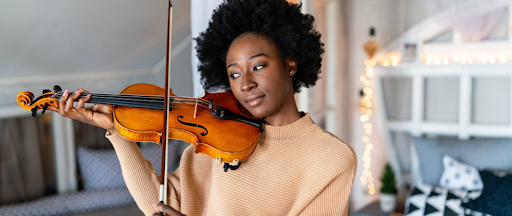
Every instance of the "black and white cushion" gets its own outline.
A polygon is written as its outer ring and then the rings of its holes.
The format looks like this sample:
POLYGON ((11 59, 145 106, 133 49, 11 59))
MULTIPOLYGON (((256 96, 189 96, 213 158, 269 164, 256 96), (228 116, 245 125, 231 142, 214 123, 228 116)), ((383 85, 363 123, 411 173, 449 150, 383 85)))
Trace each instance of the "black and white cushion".
POLYGON ((430 185, 420 184, 415 186, 411 194, 408 198, 406 204, 406 215, 409 216, 466 216, 465 212, 461 204, 468 201, 470 197, 478 197, 479 191, 471 191, 451 190, 440 187, 434 187, 430 185))

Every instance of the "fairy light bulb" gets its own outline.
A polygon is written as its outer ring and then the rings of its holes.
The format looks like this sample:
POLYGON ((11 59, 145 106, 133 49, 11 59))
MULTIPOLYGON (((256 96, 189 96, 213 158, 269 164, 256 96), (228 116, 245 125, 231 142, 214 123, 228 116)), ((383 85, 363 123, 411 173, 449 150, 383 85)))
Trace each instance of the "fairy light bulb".
MULTIPOLYGON (((360 76, 360 80, 364 87, 362 91, 361 90, 362 97, 360 101, 360 112, 361 110, 360 120, 363 124, 364 134, 361 138, 361 140, 365 145, 364 153, 361 158, 363 162, 363 170, 360 179, 362 185, 367 187, 369 195, 373 195, 375 191, 374 179, 370 170, 371 166, 371 152, 373 148, 370 137, 373 131, 373 127, 371 123, 368 122, 373 113, 372 107, 373 105, 372 101, 373 95, 372 83, 370 79, 374 74, 374 67, 377 62, 375 59, 370 58, 370 59, 364 61, 365 69, 365 74, 360 76)), ((392 66, 397 66, 399 62, 399 57, 394 57, 390 60, 383 60, 381 64, 385 67, 392 66)))

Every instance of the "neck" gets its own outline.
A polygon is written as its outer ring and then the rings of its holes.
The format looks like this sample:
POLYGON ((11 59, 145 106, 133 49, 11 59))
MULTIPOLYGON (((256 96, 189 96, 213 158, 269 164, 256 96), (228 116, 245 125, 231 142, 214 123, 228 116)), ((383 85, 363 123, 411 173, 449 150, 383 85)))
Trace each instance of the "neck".
POLYGON ((290 124, 296 121, 301 118, 301 115, 297 108, 295 100, 293 90, 292 93, 288 95, 285 101, 281 107, 273 114, 269 116, 262 118, 265 120, 266 124, 274 126, 282 126, 290 124))

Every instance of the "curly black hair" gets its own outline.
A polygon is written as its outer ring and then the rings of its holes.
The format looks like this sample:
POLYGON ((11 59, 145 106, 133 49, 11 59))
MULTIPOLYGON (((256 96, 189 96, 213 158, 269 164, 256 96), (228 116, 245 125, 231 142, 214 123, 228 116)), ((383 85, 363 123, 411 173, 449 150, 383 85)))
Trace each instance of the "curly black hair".
POLYGON ((310 15, 301 13, 301 4, 295 4, 289 3, 285 0, 225 0, 214 12, 207 29, 196 38, 197 44, 196 48, 199 61, 198 69, 201 76, 201 81, 205 90, 230 90, 230 86, 225 63, 227 52, 234 39, 245 33, 253 33, 267 37, 278 49, 283 61, 288 58, 296 62, 297 70, 292 79, 294 92, 299 92, 302 86, 309 87, 315 85, 321 68, 321 56, 324 52, 323 45, 320 41, 321 34, 314 27, 314 18, 310 15))

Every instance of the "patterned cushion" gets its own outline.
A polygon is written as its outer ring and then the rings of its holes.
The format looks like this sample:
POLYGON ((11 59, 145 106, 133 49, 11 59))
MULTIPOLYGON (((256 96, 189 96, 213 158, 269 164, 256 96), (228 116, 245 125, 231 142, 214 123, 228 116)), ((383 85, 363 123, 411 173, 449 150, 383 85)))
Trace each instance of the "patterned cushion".
POLYGON ((55 215, 64 215, 104 209, 132 205, 135 203, 128 190, 125 186, 124 188, 116 188, 92 190, 86 190, 74 193, 49 196, 29 202, 7 205, 0 207, 0 215, 19 216, 25 216, 42 215, 46 216, 55 215))
POLYGON ((420 184, 415 186, 411 194, 406 201, 406 211, 405 209, 406 216, 465 216, 465 212, 461 204, 467 201, 472 197, 478 197, 479 191, 473 191, 451 190, 444 188, 431 186, 424 184, 420 184))
POLYGON ((84 189, 98 189, 107 188, 124 187, 126 186, 123 179, 120 165, 117 157, 114 150, 110 149, 106 149, 98 150, 89 149, 79 146, 77 152, 77 157, 78 165, 81 175, 83 182, 84 189))
POLYGON ((461 206, 461 194, 454 193, 445 189, 428 185, 421 184, 416 186, 407 200, 406 205, 406 215, 409 216, 434 215, 449 215, 458 216, 463 215, 463 210, 461 206))
POLYGON ((485 171, 480 171, 480 175, 482 179, 484 186, 482 194, 478 199, 472 200, 467 203, 463 204, 464 207, 469 209, 478 211, 494 215, 512 215, 512 187, 510 186, 512 182, 512 174, 508 173, 501 173, 485 171))
MULTIPOLYGON (((124 187, 126 186, 122 176, 122 173, 119 161, 115 152, 113 149, 102 149, 98 150, 94 149, 89 149, 79 146, 77 152, 77 159, 79 168, 82 176, 84 189, 96 189, 107 188, 124 187)), ((155 145, 149 145, 151 146, 141 147, 140 149, 144 157, 153 164, 155 172, 159 175, 160 174, 161 160, 161 146, 155 145)), ((170 141, 168 150, 169 154, 169 163, 168 170, 172 171, 176 168, 177 164, 176 160, 179 158, 178 154, 178 142, 174 142, 170 141)))
POLYGON ((484 187, 478 171, 476 168, 470 165, 462 163, 447 155, 446 154, 443 158, 444 171, 442 176, 440 180, 440 185, 445 188, 459 190, 480 190, 484 187))

